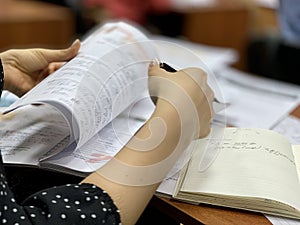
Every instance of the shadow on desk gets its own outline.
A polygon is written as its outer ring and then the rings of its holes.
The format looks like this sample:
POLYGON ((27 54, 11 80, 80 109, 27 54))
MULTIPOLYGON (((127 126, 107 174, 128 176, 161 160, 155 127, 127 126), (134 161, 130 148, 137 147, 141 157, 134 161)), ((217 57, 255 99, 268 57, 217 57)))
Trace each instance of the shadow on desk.
POLYGON ((180 223, 175 220, 170 216, 169 216, 165 213, 161 212, 158 208, 154 207, 153 208, 152 202, 156 200, 154 199, 157 197, 153 197, 151 201, 146 208, 140 218, 136 224, 137 225, 180 225, 180 223))
POLYGON ((28 167, 20 166, 5 165, 5 170, 8 183, 15 196, 15 197, 18 202, 22 202, 24 200, 29 196, 43 189, 49 188, 55 186, 63 185, 69 183, 79 183, 82 179, 81 177, 50 171, 42 169, 28 167))

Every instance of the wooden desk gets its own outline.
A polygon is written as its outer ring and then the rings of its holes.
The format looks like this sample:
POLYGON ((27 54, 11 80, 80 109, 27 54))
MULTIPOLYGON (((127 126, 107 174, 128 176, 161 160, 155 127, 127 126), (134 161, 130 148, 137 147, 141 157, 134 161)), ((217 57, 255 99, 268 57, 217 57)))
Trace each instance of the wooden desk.
MULTIPOLYGON (((174 220, 179 223, 186 225, 197 225, 201 224, 210 225, 251 225, 255 224, 264 225, 271 225, 271 223, 263 214, 252 212, 240 210, 231 209, 223 207, 219 207, 204 205, 194 205, 180 202, 163 197, 154 196, 150 203, 150 206, 155 208, 161 213, 166 215, 174 220)), ((291 114, 299 118, 300 118, 300 104, 291 114)))
POLYGON ((43 47, 54 48, 60 48, 68 46, 71 42, 75 35, 75 23, 74 16, 70 9, 42 2, 34 1, 0 0, 0 32, 1 36, 0 41, 0 51, 12 48, 43 47))

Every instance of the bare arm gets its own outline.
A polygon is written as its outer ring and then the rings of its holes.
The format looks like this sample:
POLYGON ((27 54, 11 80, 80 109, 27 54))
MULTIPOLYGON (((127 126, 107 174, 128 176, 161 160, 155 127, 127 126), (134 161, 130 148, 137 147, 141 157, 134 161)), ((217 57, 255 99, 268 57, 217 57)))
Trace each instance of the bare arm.
POLYGON ((110 161, 104 166, 83 180, 83 182, 92 183, 107 191, 114 201, 120 211, 122 224, 130 225, 135 223, 145 208, 161 182, 165 177, 186 147, 196 138, 206 136, 210 130, 210 123, 212 116, 211 103, 213 99, 213 93, 206 83, 206 75, 200 69, 189 69, 172 74, 161 69, 156 65, 149 68, 149 80, 150 92, 158 98, 155 111, 151 117, 128 144, 110 161))

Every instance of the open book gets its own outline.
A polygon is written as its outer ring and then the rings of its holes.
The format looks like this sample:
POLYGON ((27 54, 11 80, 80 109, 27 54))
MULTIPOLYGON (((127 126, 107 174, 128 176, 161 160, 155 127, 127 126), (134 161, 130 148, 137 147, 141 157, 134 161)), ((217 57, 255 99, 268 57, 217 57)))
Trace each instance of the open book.
POLYGON ((196 204, 204 203, 214 205, 242 209, 293 218, 300 219, 300 185, 299 181, 300 165, 300 146, 290 144, 287 138, 282 135, 270 130, 251 128, 226 128, 219 131, 219 137, 209 138, 195 141, 196 150, 185 168, 181 171, 173 198, 196 204), (219 155, 211 166, 206 171, 199 171, 199 164, 205 148, 220 148, 219 155))
POLYGON ((83 42, 78 55, 60 69, 44 80, 33 89, 9 107, 6 111, 6 115, 0 119, 0 147, 4 162, 12 164, 44 167, 81 175, 92 172, 105 163, 121 149, 150 116, 153 111, 154 107, 148 93, 148 64, 157 57, 154 48, 144 34, 135 27, 123 22, 110 22, 93 31, 83 42))

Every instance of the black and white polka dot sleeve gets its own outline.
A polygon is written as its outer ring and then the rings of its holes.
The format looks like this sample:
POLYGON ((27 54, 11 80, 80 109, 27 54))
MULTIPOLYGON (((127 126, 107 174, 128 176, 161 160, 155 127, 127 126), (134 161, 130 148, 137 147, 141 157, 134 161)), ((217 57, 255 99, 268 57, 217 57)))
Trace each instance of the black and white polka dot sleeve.
POLYGON ((50 188, 39 192, 26 199, 21 205, 17 203, 6 181, 2 167, 0 170, 0 224, 19 225, 40 225, 57 224, 62 225, 66 224, 71 225, 78 225, 121 224, 120 220, 119 211, 108 194, 104 191, 96 186, 91 184, 72 184, 50 188))

